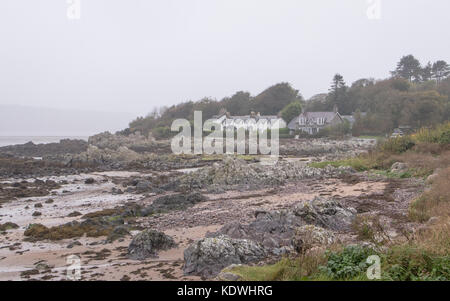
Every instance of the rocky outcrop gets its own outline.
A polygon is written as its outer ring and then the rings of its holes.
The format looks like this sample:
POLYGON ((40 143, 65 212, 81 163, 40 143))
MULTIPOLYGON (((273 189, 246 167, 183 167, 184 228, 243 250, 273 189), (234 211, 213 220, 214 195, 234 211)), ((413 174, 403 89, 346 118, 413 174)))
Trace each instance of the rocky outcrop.
POLYGON ((184 271, 186 275, 197 275, 209 278, 216 276, 222 269, 232 264, 243 264, 252 263, 260 261, 266 257, 266 254, 263 246, 256 242, 244 239, 233 239, 225 235, 221 235, 213 238, 205 238, 190 245, 184 252, 184 261, 185 259, 184 271))
POLYGON ((209 237, 214 237, 222 235, 226 235, 236 239, 249 239, 259 243, 270 253, 280 255, 289 251, 289 247, 296 228, 304 224, 304 222, 291 211, 281 210, 282 211, 262 212, 258 213, 255 220, 248 224, 242 224, 238 222, 234 222, 226 225, 217 232, 208 234, 209 237))
POLYGON ((0 153, 14 155, 14 156, 35 157, 42 157, 50 155, 74 154, 78 154, 87 150, 88 144, 85 140, 80 140, 62 139, 59 143, 37 144, 30 142, 23 144, 0 147, 0 153))
POLYGON ((44 160, 52 162, 57 162, 62 164, 67 167, 88 166, 92 166, 101 167, 105 169, 150 169, 156 171, 164 171, 197 167, 206 166, 209 162, 203 160, 199 157, 192 156, 188 157, 172 155, 170 150, 164 152, 164 155, 157 155, 153 153, 139 152, 132 147, 120 146, 116 149, 100 148, 94 145, 90 145, 85 152, 78 154, 69 154, 53 156, 45 156, 44 160))
POLYGON ((408 171, 409 166, 408 165, 407 163, 397 162, 396 162, 392 165, 391 170, 391 172, 396 173, 400 173, 408 171))
POLYGON ((433 184, 433 182, 439 177, 439 173, 443 170, 441 168, 437 168, 433 173, 434 174, 429 175, 426 180, 425 183, 428 185, 433 184))
POLYGON ((373 148, 376 144, 376 140, 372 139, 361 139, 355 138, 344 140, 335 140, 324 138, 318 139, 296 139, 282 140, 280 146, 279 151, 281 155, 302 156, 326 156, 330 159, 353 156, 373 148))
POLYGON ((133 147, 148 147, 152 146, 155 142, 155 140, 151 138, 148 138, 140 134, 139 132, 133 133, 127 136, 123 135, 112 134, 108 132, 105 132, 89 137, 88 143, 101 149, 105 149, 116 150, 123 146, 128 148, 133 147))
POLYGON ((139 260, 143 260, 150 257, 157 257, 157 252, 163 250, 167 250, 176 246, 175 241, 170 237, 161 232, 156 231, 152 230, 145 230, 134 237, 128 248, 128 257, 132 259, 139 260))
POLYGON ((234 188, 239 187, 252 188, 256 188, 264 186, 275 186, 282 185, 288 182, 308 178, 316 178, 336 176, 345 173, 354 171, 347 167, 341 167, 337 168, 330 166, 325 169, 320 169, 309 167, 300 162, 291 162, 279 161, 273 165, 265 165, 257 163, 250 164, 243 160, 232 157, 226 157, 223 162, 215 163, 210 167, 203 168, 182 177, 179 186, 185 189, 199 189, 206 188, 212 191, 218 188, 234 188))
MULTIPOLYGON (((321 235, 330 241, 335 241, 331 231, 319 231, 319 227, 331 230, 340 231, 349 230, 356 212, 353 208, 345 208, 335 201, 330 199, 320 198, 315 199, 298 203, 293 209, 267 212, 257 212, 255 220, 248 224, 243 224, 238 222, 234 222, 226 225, 218 231, 214 233, 209 233, 207 237, 216 237, 222 235, 226 235, 232 238, 239 239, 249 239, 259 243, 266 249, 267 253, 278 256, 291 251, 296 247, 300 246, 297 242, 301 241, 299 236, 303 234, 307 235, 314 235, 315 239, 321 235), (301 228, 306 225, 318 226, 317 227, 301 228), (316 233, 308 234, 307 230, 318 232, 316 233)), ((305 237, 305 242, 309 239, 305 237)))
POLYGON ((203 202, 208 199, 201 194, 195 191, 195 193, 185 194, 180 194, 168 195, 160 197, 154 200, 151 205, 146 207, 141 210, 141 216, 147 216, 158 213, 163 213, 175 210, 182 210, 193 206, 198 203, 203 202))
POLYGON ((303 253, 311 249, 318 247, 322 248, 337 242, 336 237, 332 231, 327 230, 323 228, 312 225, 305 225, 296 229, 292 242, 293 246, 296 252, 303 253))
POLYGON ((294 214, 302 219, 306 223, 315 225, 329 229, 340 231, 348 230, 350 227, 356 212, 355 208, 345 208, 335 200, 318 197, 310 201, 299 203, 293 210, 294 214))

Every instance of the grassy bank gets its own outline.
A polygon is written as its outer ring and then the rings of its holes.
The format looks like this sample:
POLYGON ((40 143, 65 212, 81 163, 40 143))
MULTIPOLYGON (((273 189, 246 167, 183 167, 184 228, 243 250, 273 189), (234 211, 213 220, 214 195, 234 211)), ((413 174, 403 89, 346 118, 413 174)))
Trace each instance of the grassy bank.
MULTIPOLYGON (((427 178, 427 190, 410 204, 409 219, 412 222, 428 223, 413 234, 406 234, 407 242, 391 242, 385 245, 379 244, 376 250, 367 247, 353 246, 334 246, 325 251, 298 255, 298 258, 286 258, 272 265, 260 266, 242 266, 233 268, 232 272, 240 276, 244 280, 334 280, 338 281, 349 280, 368 280, 366 273, 368 266, 366 259, 371 255, 378 255, 381 260, 381 280, 419 281, 430 280, 450 280, 450 143, 450 122, 432 129, 423 129, 409 136, 387 140, 381 143, 372 152, 353 158, 337 161, 313 163, 309 165, 321 169, 329 165, 336 166, 350 166, 359 171, 367 171, 393 178, 418 177, 427 178), (394 162, 407 163, 408 169, 399 173, 389 170, 394 162)), ((368 240, 375 229, 360 227, 356 231, 362 240, 368 240)))

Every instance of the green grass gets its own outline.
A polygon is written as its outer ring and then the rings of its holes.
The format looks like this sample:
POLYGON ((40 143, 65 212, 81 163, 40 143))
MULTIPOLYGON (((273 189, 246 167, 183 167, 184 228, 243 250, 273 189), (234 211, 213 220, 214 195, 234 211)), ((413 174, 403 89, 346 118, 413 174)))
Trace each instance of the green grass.
POLYGON ((450 255, 439 255, 412 244, 406 244, 392 247, 384 253, 378 253, 372 249, 355 246, 349 246, 338 251, 321 254, 304 256, 294 259, 285 258, 274 264, 261 266, 239 266, 226 270, 240 276, 242 281, 369 281, 366 275, 369 264, 365 263, 369 255, 379 255, 381 262, 381 281, 422 281, 429 280, 446 281, 450 280, 450 255))
POLYGON ((377 163, 372 161, 369 159, 361 157, 357 157, 355 158, 347 159, 336 161, 313 162, 307 165, 314 168, 320 168, 322 169, 329 165, 336 167, 346 166, 351 167, 357 171, 361 172, 364 171, 368 171, 373 175, 380 175, 392 179, 399 179, 416 177, 417 178, 425 178, 429 176, 432 172, 432 170, 416 168, 412 168, 404 172, 397 173, 386 169, 380 169, 380 167, 377 163))
POLYGON ((370 161, 369 163, 366 159, 359 157, 355 157, 357 158, 353 158, 335 161, 314 162, 309 164, 310 167, 319 168, 324 168, 329 165, 333 166, 334 167, 348 166, 353 168, 357 171, 366 171, 370 169, 371 169, 370 161))
POLYGON ((390 179, 395 179, 412 178, 413 176, 413 174, 409 171, 399 173, 388 171, 390 170, 371 170, 371 173, 383 176, 390 179))
POLYGON ((240 276, 242 280, 247 281, 255 280, 256 281, 283 281, 292 280, 296 281, 313 280, 326 280, 326 277, 320 273, 319 266, 326 263, 326 256, 323 254, 316 254, 312 255, 301 255, 296 258, 284 258, 275 264, 260 266, 241 266, 235 267, 229 270, 232 273, 240 276))

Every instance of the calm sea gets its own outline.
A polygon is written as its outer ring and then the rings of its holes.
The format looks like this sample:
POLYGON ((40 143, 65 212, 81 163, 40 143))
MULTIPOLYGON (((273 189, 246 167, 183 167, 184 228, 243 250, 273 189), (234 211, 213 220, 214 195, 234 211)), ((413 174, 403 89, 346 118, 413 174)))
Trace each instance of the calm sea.
POLYGON ((88 137, 86 136, 0 136, 0 147, 10 145, 23 144, 31 141, 32 142, 36 144, 49 143, 59 142, 62 139, 79 139, 86 140, 87 142, 88 137))

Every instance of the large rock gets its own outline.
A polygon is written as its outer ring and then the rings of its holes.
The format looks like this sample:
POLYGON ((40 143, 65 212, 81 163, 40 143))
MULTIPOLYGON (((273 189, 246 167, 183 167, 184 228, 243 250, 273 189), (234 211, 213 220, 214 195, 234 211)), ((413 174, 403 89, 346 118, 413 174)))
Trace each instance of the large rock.
POLYGON ((307 251, 316 247, 325 247, 332 244, 338 242, 333 232, 317 226, 311 225, 304 225, 306 226, 299 227, 296 231, 292 242, 295 249, 298 253, 303 253, 307 251))
POLYGON ((250 240, 240 239, 233 239, 224 235, 212 238, 204 238, 190 245, 184 252, 184 261, 185 259, 184 271, 186 275, 197 275, 209 278, 216 276, 222 269, 233 264, 244 264, 257 262, 263 260, 266 256, 264 248, 259 244, 250 240))
POLYGON ((281 248, 289 247, 296 228, 304 224, 304 222, 291 211, 285 210, 279 210, 281 211, 261 212, 257 212, 255 220, 248 224, 242 224, 238 222, 233 222, 222 227, 218 232, 208 234, 208 236, 228 235, 229 236, 236 239, 250 239, 259 243, 272 253, 284 252, 281 248))
POLYGON ((133 147, 147 147, 152 146, 156 143, 153 138, 148 138, 140 134, 139 132, 133 133, 127 136, 126 135, 112 134, 108 132, 104 132, 90 137, 88 141, 90 145, 93 145, 101 149, 105 149, 116 150, 122 147, 132 148, 133 147))
POLYGON ((139 180, 135 186, 136 186, 136 190, 141 193, 143 192, 147 192, 147 191, 151 190, 152 186, 151 182, 147 180, 139 180))
POLYGON ((156 199, 148 206, 141 210, 141 215, 146 216, 157 213, 163 213, 175 210, 182 210, 195 205, 195 204, 206 201, 208 199, 200 193, 195 192, 188 194, 175 194, 163 196, 156 199))
POLYGON ((239 239, 249 239, 259 243, 270 253, 274 255, 281 255, 289 252, 296 246, 292 243, 297 229, 308 224, 332 230, 341 231, 349 230, 356 212, 354 208, 343 208, 336 200, 321 198, 316 198, 310 201, 303 201, 299 203, 292 209, 267 212, 257 212, 255 220, 248 224, 244 224, 237 222, 233 222, 226 225, 214 233, 209 233, 207 237, 216 237, 222 235, 226 235, 232 238, 239 239))
POLYGON ((176 246, 175 241, 170 237, 161 232, 156 231, 152 230, 145 230, 134 237, 128 248, 128 254, 129 258, 137 260, 143 260, 150 257, 157 257, 157 252, 161 250, 167 250, 176 246))
POLYGON ((391 172, 398 173, 406 172, 407 171, 409 167, 407 163, 397 162, 391 166, 391 172))
POLYGON ((315 139, 309 138, 304 139, 288 139, 284 141, 280 141, 280 147, 279 151, 281 155, 289 155, 298 157, 317 156, 325 156, 327 161, 335 160, 341 158, 353 156, 373 148, 376 144, 376 139, 361 139, 355 138, 344 140, 336 140, 324 138, 315 139))
POLYGON ((441 168, 437 168, 430 176, 428 176, 425 182, 428 185, 433 184, 434 181, 439 177, 439 173, 440 173, 442 169, 441 168))
POLYGON ((293 181, 309 178, 318 178, 336 176, 343 173, 352 172, 351 168, 344 167, 336 168, 331 166, 326 169, 320 169, 307 166, 302 162, 291 162, 279 161, 275 164, 271 165, 266 165, 258 163, 248 163, 244 160, 228 157, 219 163, 215 163, 209 167, 200 169, 184 176, 180 178, 180 187, 186 189, 201 189, 206 188, 214 191, 217 187, 228 188, 234 188, 238 187, 255 188, 266 186, 278 186, 293 181))
POLYGON ((16 156, 37 157, 44 157, 50 155, 78 154, 87 150, 88 144, 85 140, 77 140, 63 139, 58 143, 36 144, 30 142, 23 144, 0 147, 0 153, 9 154, 16 156))
POLYGON ((293 211, 295 215, 300 217, 308 224, 312 224, 329 229, 341 231, 349 229, 356 213, 355 208, 345 208, 335 200, 318 197, 310 201, 302 202, 300 204, 296 205, 293 211))

